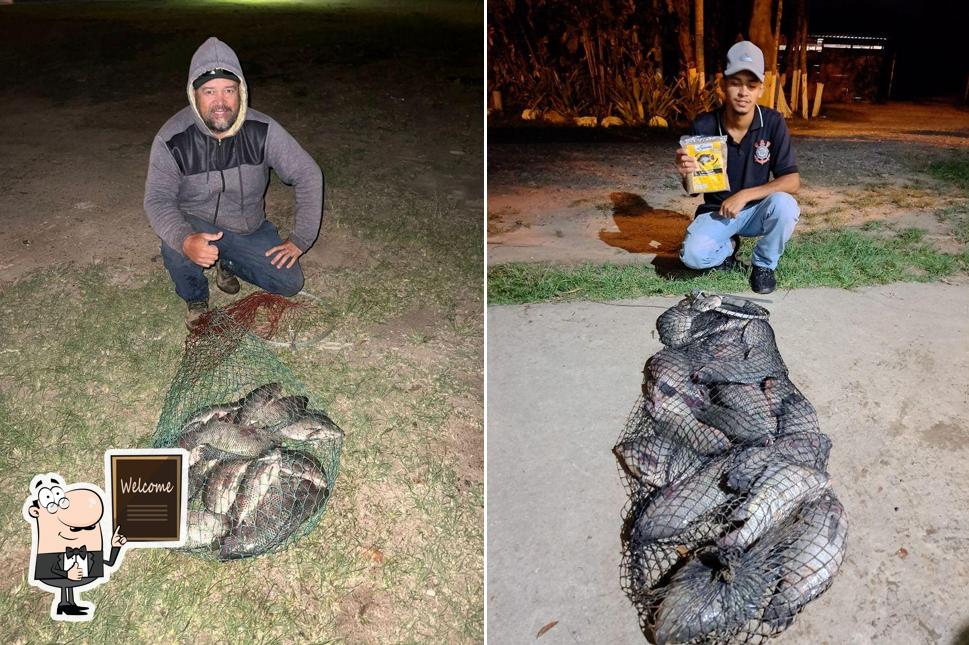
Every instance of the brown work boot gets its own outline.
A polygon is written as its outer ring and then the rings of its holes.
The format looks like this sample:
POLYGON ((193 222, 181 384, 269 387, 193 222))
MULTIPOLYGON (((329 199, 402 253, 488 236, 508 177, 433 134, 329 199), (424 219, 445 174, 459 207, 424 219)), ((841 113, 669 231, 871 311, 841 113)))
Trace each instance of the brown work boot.
POLYGON ((208 311, 209 307, 208 300, 202 300, 198 301, 187 302, 186 325, 189 331, 194 330, 199 318, 208 311))
POLYGON ((225 293, 230 294, 237 294, 240 290, 240 284, 236 276, 223 266, 223 264, 220 260, 217 265, 216 283, 218 288, 225 293))

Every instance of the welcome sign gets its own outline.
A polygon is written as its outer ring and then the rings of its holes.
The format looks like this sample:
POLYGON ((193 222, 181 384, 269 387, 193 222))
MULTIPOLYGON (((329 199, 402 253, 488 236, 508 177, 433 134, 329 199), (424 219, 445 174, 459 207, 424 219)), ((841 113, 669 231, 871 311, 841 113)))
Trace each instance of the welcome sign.
POLYGON ((184 543, 187 514, 187 483, 188 453, 180 448, 165 449, 110 450, 105 453, 106 482, 111 499, 112 529, 119 528, 131 547, 147 547, 151 546, 176 547, 184 543))

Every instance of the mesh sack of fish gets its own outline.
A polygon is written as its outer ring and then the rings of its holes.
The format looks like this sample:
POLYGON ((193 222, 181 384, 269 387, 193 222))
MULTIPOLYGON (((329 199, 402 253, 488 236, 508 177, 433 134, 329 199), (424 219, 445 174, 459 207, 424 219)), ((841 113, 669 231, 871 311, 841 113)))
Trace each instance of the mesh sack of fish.
POLYGON ((765 309, 744 299, 694 293, 663 313, 656 322, 659 338, 665 347, 646 361, 642 392, 614 449, 629 497, 622 534, 621 586, 637 609, 644 634, 658 645, 678 643, 761 643, 789 628, 798 613, 829 587, 845 556, 848 523, 845 511, 831 487, 826 469, 832 441, 821 432, 814 407, 790 380, 765 309))
POLYGON ((284 548, 310 531, 320 521, 335 483, 344 433, 326 413, 321 402, 267 346, 265 341, 279 326, 279 313, 287 308, 281 297, 258 293, 260 300, 232 311, 214 310, 187 340, 184 355, 170 387, 155 434, 154 447, 180 447, 189 451, 187 536, 183 549, 209 559, 229 560, 260 555, 284 548), (259 316, 238 316, 240 310, 251 313, 253 309, 264 309, 259 316), (258 320, 259 335, 253 333, 253 321, 258 320))

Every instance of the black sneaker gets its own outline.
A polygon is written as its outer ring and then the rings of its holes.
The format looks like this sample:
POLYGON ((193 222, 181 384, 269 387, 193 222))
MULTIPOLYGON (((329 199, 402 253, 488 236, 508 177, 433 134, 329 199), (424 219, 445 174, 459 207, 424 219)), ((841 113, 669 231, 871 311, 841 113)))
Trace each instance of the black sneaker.
POLYGON ((198 301, 192 301, 187 303, 187 311, 185 320, 187 328, 192 331, 197 323, 199 318, 208 311, 209 307, 208 300, 202 300, 198 301))
POLYGON ((216 283, 218 288, 225 293, 230 294, 237 294, 240 290, 240 284, 236 276, 225 267, 220 260, 217 265, 216 283))
POLYGON ((752 268, 750 279, 750 284, 753 291, 760 294, 768 294, 774 291, 776 286, 775 272, 771 269, 754 265, 752 268))
POLYGON ((726 258, 722 263, 716 266, 709 268, 708 271, 713 272, 721 272, 744 271, 747 269, 738 256, 740 245, 740 239, 739 234, 731 237, 734 247, 733 253, 726 258))

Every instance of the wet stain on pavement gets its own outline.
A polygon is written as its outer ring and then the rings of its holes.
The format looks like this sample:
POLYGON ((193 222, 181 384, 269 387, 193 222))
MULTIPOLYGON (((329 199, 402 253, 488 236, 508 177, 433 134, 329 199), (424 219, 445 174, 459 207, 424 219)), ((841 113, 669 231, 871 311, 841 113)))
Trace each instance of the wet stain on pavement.
POLYGON ((626 192, 612 192, 609 197, 613 205, 613 217, 619 232, 602 230, 598 233, 600 240, 611 246, 623 249, 631 253, 646 253, 664 257, 677 257, 682 242, 691 219, 688 215, 669 210, 652 208, 640 195, 626 192))

